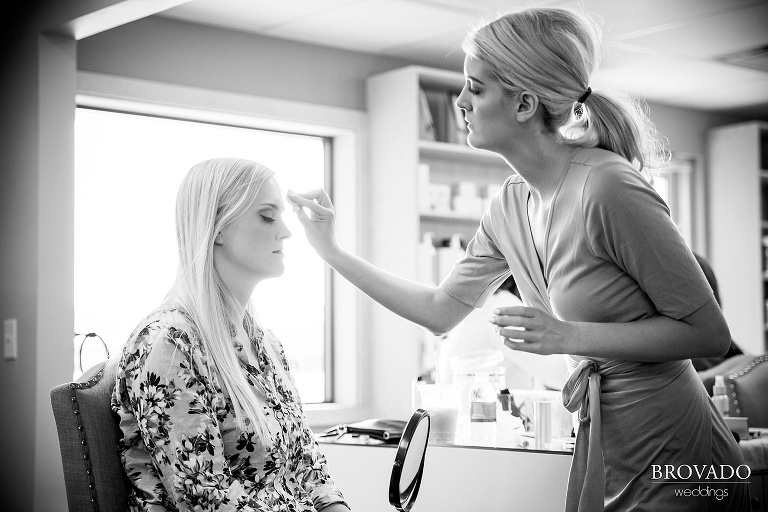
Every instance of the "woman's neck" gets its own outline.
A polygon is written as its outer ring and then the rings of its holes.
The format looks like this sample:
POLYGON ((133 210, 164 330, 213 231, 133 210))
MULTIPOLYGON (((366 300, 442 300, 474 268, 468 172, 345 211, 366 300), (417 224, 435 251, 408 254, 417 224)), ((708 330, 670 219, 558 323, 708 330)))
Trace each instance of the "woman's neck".
POLYGON ((555 135, 547 133, 532 137, 523 144, 515 144, 515 148, 510 148, 507 154, 501 154, 507 162, 526 182, 537 200, 552 197, 574 154, 578 149, 561 143, 555 135))
POLYGON ((235 300, 236 313, 238 318, 243 318, 248 304, 255 288, 259 280, 238 268, 217 257, 216 253, 214 253, 214 265, 219 277, 226 288, 235 300))

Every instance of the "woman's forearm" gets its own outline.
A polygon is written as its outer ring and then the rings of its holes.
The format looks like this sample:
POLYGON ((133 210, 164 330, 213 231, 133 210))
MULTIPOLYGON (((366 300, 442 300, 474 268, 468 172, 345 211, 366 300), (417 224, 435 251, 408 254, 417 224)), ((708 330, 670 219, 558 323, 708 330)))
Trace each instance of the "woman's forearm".
POLYGON ((499 327, 499 332, 505 339, 504 344, 514 350, 542 354, 566 354, 597 358, 657 362, 690 358, 719 356, 725 353, 730 345, 730 332, 717 303, 713 298, 698 310, 679 320, 662 316, 632 322, 616 323, 598 323, 558 320, 548 313, 536 308, 517 306, 497 309, 491 321, 499 327))
POLYGON ((435 333, 445 333, 461 321, 473 308, 451 297, 441 289, 421 285, 386 272, 340 248, 336 241, 335 228, 335 210, 325 190, 318 189, 302 194, 288 192, 287 199, 293 205, 297 216, 304 228, 309 242, 317 252, 332 268, 371 298, 396 314, 426 328, 435 333))
POLYGON ((435 333, 441 334, 449 331, 474 309, 451 297, 440 288, 425 286, 391 274, 338 247, 322 255, 327 263, 341 275, 374 300, 394 313, 435 333))
POLYGON ((573 323, 576 335, 574 342, 576 354, 591 357, 640 361, 664 361, 703 357, 713 357, 723 355, 729 347, 731 338, 729 330, 716 304, 712 301, 685 318, 678 320, 662 316, 626 323, 597 323, 579 322, 573 323))

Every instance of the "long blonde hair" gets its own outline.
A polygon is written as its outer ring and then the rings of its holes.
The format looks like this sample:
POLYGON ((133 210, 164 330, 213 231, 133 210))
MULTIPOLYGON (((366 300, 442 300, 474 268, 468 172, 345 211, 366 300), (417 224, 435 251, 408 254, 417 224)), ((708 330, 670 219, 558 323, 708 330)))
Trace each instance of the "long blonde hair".
POLYGON ((627 95, 601 90, 592 90, 583 103, 578 103, 590 86, 590 76, 599 63, 601 30, 596 22, 585 15, 567 9, 553 8, 532 8, 504 15, 469 32, 462 47, 466 53, 485 62, 507 92, 530 91, 539 97, 546 128, 559 134, 564 144, 581 147, 598 147, 615 152, 634 164, 637 169, 650 178, 650 170, 661 166, 668 157, 661 140, 647 114, 643 103, 627 95))
MULTIPOLYGON (((219 158, 201 162, 190 169, 179 188, 176 205, 176 225, 179 265, 176 280, 166 300, 179 304, 193 320, 203 347, 215 369, 224 390, 229 396, 240 431, 255 432, 264 443, 271 438, 266 418, 240 366, 229 325, 242 325, 244 319, 237 316, 236 300, 216 271, 213 258, 214 239, 219 232, 248 209, 254 200, 264 182, 275 174, 263 165, 252 161, 232 158, 219 158)), ((275 347, 265 339, 263 344, 274 364, 275 370, 287 386, 292 384, 276 355, 275 347)), ((246 310, 255 323, 254 308, 249 304, 246 310)))

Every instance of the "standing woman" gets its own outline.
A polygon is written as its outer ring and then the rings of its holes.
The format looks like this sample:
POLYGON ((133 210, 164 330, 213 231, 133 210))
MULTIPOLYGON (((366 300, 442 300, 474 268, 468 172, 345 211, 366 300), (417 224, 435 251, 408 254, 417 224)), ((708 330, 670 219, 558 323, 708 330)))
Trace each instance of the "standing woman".
POLYGON ((279 340, 269 331, 261 328, 249 299, 259 281, 283 275, 283 242, 291 235, 282 218, 284 200, 271 170, 253 161, 228 158, 204 161, 191 168, 179 189, 176 206, 176 228, 180 263, 176 280, 165 302, 142 321, 126 343, 118 368, 112 406, 120 418, 122 461, 132 484, 128 510, 253 511, 340 512, 349 510, 327 471, 326 462, 304 418, 301 402, 279 340))
POLYGON ((435 332, 446 332, 487 299, 511 272, 526 306, 498 309, 493 320, 510 349, 543 354, 569 354, 570 377, 563 390, 564 403, 580 420, 566 499, 566 511, 747 510, 747 484, 713 481, 712 491, 693 493, 695 497, 676 497, 676 489, 707 487, 699 484, 671 485, 652 470, 657 466, 717 468, 744 464, 738 446, 713 405, 688 358, 724 354, 730 341, 729 330, 704 276, 669 215, 667 207, 644 176, 659 152, 649 120, 631 101, 590 88, 590 78, 599 56, 599 31, 586 17, 561 9, 530 9, 500 17, 470 33, 465 42, 465 85, 457 101, 469 125, 468 144, 500 154, 514 171, 494 198, 463 258, 437 288, 425 287, 390 275, 339 248, 334 237, 334 210, 324 191, 288 195, 290 201, 311 211, 309 218, 301 208, 297 211, 311 243, 326 262, 371 297, 398 314, 435 332))

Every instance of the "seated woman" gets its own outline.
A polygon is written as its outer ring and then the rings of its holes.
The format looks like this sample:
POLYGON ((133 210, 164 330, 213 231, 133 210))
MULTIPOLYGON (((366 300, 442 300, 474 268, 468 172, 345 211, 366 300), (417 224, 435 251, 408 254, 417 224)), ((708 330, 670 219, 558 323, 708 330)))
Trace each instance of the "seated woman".
POLYGON ((282 218, 283 201, 272 171, 258 163, 236 159, 212 159, 193 166, 180 186, 176 206, 176 227, 180 263, 176 280, 165 302, 141 321, 126 343, 119 365, 111 407, 120 417, 122 461, 133 485, 129 510, 304 511, 340 512, 349 510, 342 495, 329 476, 325 460, 304 417, 301 403, 279 340, 269 331, 262 329, 249 300, 258 282, 283 274, 283 242, 291 235, 282 218))

